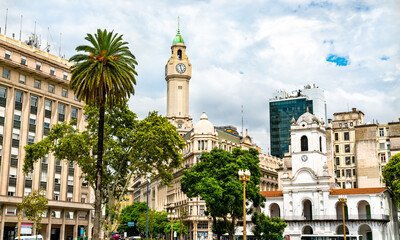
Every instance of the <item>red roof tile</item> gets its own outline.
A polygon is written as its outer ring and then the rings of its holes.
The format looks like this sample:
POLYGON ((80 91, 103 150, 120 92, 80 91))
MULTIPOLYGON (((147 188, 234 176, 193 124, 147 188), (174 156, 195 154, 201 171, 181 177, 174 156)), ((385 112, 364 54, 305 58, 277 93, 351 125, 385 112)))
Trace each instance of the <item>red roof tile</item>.
POLYGON ((260 191, 261 195, 263 195, 265 197, 281 197, 283 196, 283 192, 281 191, 260 191))
POLYGON ((373 194, 380 193, 386 190, 387 190, 387 188, 381 187, 377 188, 360 188, 342 189, 331 189, 330 191, 330 195, 339 195, 356 194, 373 194))

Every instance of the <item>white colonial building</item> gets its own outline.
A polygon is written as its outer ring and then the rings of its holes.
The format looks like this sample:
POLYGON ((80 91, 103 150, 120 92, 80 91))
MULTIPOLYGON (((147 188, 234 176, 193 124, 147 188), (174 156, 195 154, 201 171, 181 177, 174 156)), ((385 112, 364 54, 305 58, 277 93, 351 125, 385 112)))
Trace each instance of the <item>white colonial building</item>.
POLYGON ((306 111, 297 121, 292 120, 291 131, 292 174, 288 172, 285 167, 282 179, 282 191, 266 191, 262 193, 267 199, 263 212, 272 217, 278 216, 284 219, 288 225, 283 233, 289 240, 318 240, 336 240, 343 239, 343 216, 342 205, 339 201, 338 196, 343 195, 347 196, 347 202, 345 206, 345 222, 347 239, 354 240, 399 240, 399 221, 395 205, 392 199, 392 193, 385 188, 358 188, 336 189, 330 180, 332 173, 328 171, 326 149, 325 126, 313 115, 306 111))

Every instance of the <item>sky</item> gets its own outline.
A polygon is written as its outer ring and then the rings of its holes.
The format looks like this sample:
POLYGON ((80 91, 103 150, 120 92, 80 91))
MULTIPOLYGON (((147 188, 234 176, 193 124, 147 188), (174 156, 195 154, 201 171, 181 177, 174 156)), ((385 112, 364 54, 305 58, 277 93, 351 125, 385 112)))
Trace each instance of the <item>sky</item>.
POLYGON ((277 90, 291 91, 302 88, 309 83, 314 83, 324 90, 329 118, 333 118, 333 113, 348 111, 355 107, 365 113, 366 122, 386 123, 399 120, 400 110, 400 0, 348 0, 344 1, 278 0, 201 0, 195 1, 171 0, 129 0, 87 0, 83 1, 67 0, 43 0, 39 1, 15 0, 0 0, 0 19, 1 35, 5 32, 6 13, 8 8, 6 36, 18 38, 21 30, 22 42, 34 31, 41 37, 41 50, 49 43, 51 53, 68 58, 76 53, 75 47, 86 43, 84 39, 87 33, 95 33, 98 28, 111 30, 122 35, 138 61, 135 94, 129 101, 130 108, 142 118, 155 109, 165 116, 167 87, 164 75, 164 67, 170 57, 172 40, 176 34, 179 15, 181 33, 187 47, 186 52, 192 65, 192 77, 190 81, 190 112, 194 124, 198 122, 203 110, 215 126, 234 125, 241 131, 242 121, 241 105, 243 108, 243 126, 263 152, 269 152, 269 112, 268 102, 277 90), (22 14, 22 29, 20 26, 22 14))

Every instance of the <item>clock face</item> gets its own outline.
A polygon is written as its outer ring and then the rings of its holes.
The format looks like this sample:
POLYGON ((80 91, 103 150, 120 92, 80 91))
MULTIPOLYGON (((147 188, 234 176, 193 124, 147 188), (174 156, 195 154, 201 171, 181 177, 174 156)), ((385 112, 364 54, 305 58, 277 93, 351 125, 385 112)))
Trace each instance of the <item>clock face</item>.
POLYGON ((180 63, 176 65, 176 69, 178 73, 184 73, 186 70, 186 66, 184 64, 180 63))
POLYGON ((302 155, 301 157, 302 161, 305 161, 303 162, 307 161, 308 157, 307 155, 302 155))

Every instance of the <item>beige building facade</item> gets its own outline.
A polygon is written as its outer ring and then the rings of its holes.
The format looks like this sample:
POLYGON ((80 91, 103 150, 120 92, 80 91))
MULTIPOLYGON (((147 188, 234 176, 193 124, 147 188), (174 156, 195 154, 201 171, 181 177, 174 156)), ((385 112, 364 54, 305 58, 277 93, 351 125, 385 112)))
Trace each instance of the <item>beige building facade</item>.
POLYGON ((327 136, 327 148, 328 164, 333 170, 334 182, 341 188, 351 188, 380 187, 384 186, 382 175, 383 168, 394 154, 398 153, 400 148, 400 122, 393 122, 386 124, 381 124, 377 123, 369 124, 365 123, 363 112, 354 108, 350 112, 334 113, 334 119, 328 121, 327 136))
MULTIPOLYGON (((205 111, 201 116, 199 121, 193 126, 192 119, 189 114, 189 81, 191 78, 191 65, 186 54, 186 47, 179 31, 171 46, 172 54, 166 66, 167 96, 167 117, 172 124, 176 126, 183 139, 186 146, 183 152, 183 158, 182 169, 176 169, 174 173, 174 179, 171 187, 160 185, 160 180, 156 179, 149 183, 149 207, 158 211, 165 211, 174 209, 178 216, 184 216, 183 220, 188 230, 188 234, 183 238, 192 240, 203 239, 212 239, 211 222, 209 218, 205 216, 206 206, 205 202, 199 198, 188 198, 181 190, 180 181, 183 176, 183 170, 188 169, 195 165, 199 160, 202 153, 210 151, 214 148, 218 148, 231 151, 235 148, 245 149, 258 148, 252 141, 246 130, 245 136, 240 136, 235 126, 215 126, 209 121, 205 111)), ((259 154, 262 175, 260 189, 264 191, 278 189, 278 176, 275 170, 283 160, 263 153, 259 154)), ((142 178, 135 178, 132 187, 133 201, 137 201, 146 202, 147 192, 147 181, 142 178)))
MULTIPOLYGON (((89 203, 92 196, 90 187, 81 178, 81 169, 75 165, 55 159, 51 154, 36 163, 32 174, 25 175, 22 170, 25 153, 24 146, 33 144, 44 138, 48 133, 52 124, 64 121, 76 120, 75 126, 79 129, 84 129, 86 124, 83 112, 83 104, 76 99, 73 92, 68 87, 70 76, 69 68, 71 64, 67 61, 19 41, 0 35, 0 159, 0 239, 14 239, 17 223, 17 212, 16 205, 21 202, 23 197, 35 190, 43 189, 49 201, 48 210, 43 218, 40 233, 45 239, 75 239, 79 236, 91 236, 91 211, 93 207, 89 203)), ((32 223, 23 217, 22 223, 28 226, 32 223)))

